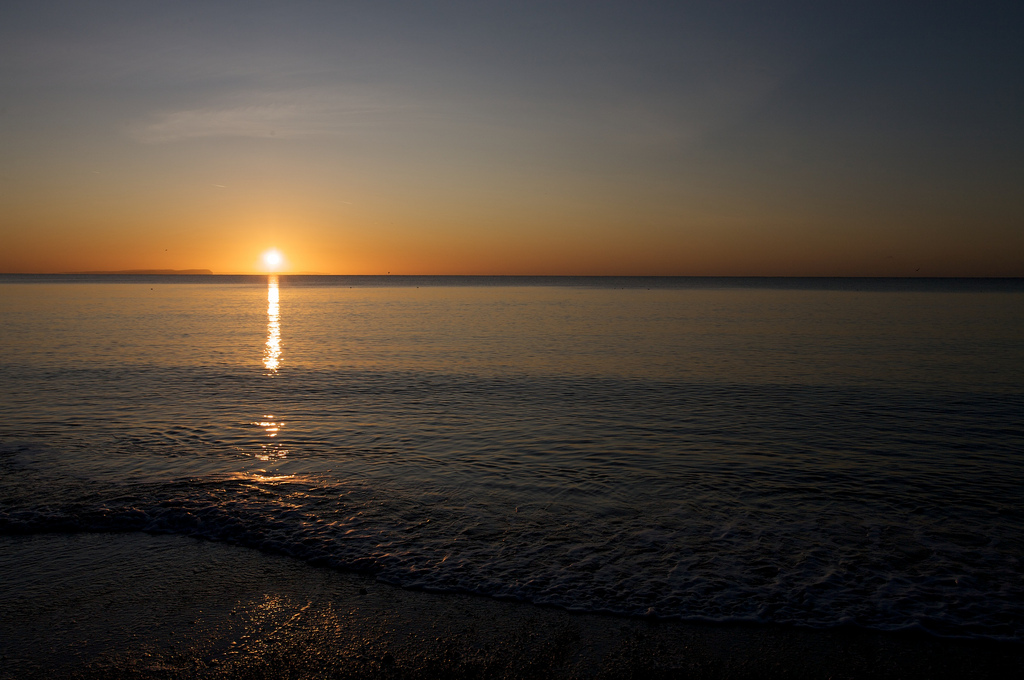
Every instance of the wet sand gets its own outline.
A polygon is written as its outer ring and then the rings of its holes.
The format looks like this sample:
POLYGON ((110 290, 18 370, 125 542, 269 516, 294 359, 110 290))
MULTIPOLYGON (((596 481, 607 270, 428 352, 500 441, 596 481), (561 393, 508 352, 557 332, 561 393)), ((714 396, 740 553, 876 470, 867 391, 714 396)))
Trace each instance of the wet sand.
POLYGON ((63 677, 100 678, 501 678, 979 678, 1024 676, 1024 644, 941 639, 921 633, 882 633, 849 628, 821 630, 765 625, 683 623, 582 614, 468 595, 425 593, 394 588, 363 575, 342 573, 247 549, 175 536, 136 534, 0 536, 0 678, 63 677))

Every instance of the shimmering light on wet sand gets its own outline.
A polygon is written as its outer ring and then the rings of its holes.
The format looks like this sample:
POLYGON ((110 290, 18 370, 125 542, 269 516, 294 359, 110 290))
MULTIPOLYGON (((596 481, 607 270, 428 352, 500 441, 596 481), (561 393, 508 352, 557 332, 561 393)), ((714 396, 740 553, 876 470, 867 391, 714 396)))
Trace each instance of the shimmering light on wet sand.
POLYGON ((463 594, 436 594, 389 587, 365 575, 313 568, 285 557, 207 541, 141 533, 0 536, 0 568, 8 579, 0 581, 0 677, 43 677, 427 677, 476 677, 484 667, 494 676, 510 678, 569 678, 633 677, 635 667, 685 668, 689 678, 772 677, 782 667, 795 677, 849 677, 848 669, 884 669, 893 678, 1015 677, 1019 668, 1017 647, 917 636, 894 636, 845 628, 825 630, 740 624, 714 626, 579 614, 463 594), (68 611, 75 611, 75 624, 67 625, 68 611))

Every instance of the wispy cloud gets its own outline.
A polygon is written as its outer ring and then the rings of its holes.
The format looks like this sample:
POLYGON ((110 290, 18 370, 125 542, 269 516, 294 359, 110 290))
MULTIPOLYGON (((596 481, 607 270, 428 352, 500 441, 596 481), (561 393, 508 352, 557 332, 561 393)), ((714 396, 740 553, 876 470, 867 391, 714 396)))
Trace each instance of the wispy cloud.
POLYGON ((291 138, 340 135, 355 128, 384 122, 391 116, 411 107, 379 96, 367 95, 344 95, 320 92, 288 92, 284 93, 258 93, 235 97, 206 106, 160 112, 130 127, 130 133, 135 139, 147 143, 165 143, 191 139, 216 137, 291 138))

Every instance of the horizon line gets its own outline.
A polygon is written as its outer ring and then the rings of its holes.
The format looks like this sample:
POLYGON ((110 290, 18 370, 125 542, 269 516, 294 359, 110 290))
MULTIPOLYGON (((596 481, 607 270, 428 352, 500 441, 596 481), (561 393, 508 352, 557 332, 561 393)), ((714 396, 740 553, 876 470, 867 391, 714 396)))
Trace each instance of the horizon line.
POLYGON ((986 275, 837 275, 719 274, 439 274, 395 274, 391 273, 367 274, 335 274, 311 271, 267 272, 250 271, 216 272, 209 269, 142 269, 45 272, 0 272, 0 276, 226 276, 331 276, 396 278, 401 277, 528 278, 705 278, 734 279, 751 278, 774 279, 1022 279, 1024 276, 986 275))

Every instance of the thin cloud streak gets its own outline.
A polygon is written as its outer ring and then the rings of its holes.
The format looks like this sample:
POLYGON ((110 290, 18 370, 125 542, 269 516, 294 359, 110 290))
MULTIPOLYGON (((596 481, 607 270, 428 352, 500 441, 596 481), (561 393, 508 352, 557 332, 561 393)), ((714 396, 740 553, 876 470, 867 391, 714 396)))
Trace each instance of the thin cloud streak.
POLYGON ((137 141, 150 144, 160 144, 193 139, 233 137, 252 138, 280 138, 287 139, 324 136, 337 136, 354 129, 376 124, 388 119, 391 115, 412 110, 410 105, 382 102, 379 97, 342 96, 322 93, 266 93, 233 98, 236 100, 210 106, 169 111, 155 114, 146 120, 137 122, 129 128, 129 135, 137 141))

